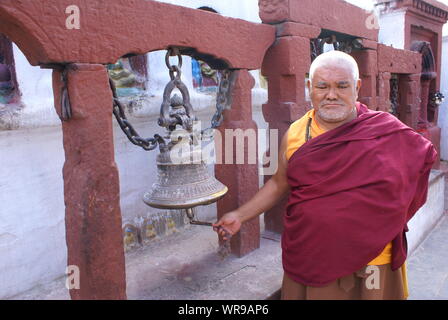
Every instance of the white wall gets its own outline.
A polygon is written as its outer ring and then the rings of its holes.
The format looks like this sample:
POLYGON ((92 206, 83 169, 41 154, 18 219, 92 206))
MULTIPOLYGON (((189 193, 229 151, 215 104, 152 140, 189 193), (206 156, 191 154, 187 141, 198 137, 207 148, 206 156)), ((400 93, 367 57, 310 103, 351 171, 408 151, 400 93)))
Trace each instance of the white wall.
POLYGON ((0 131, 0 263, 0 299, 10 296, 34 286, 52 280, 65 272, 66 260, 65 229, 62 172, 62 167, 64 159, 61 132, 52 128, 41 128, 30 130, 0 131))
POLYGON ((373 1, 369 0, 361 0, 363 1, 355 0, 344 0, 344 1, 356 6, 360 7, 366 10, 372 10, 374 9, 374 5, 373 1))
POLYGON ((442 128, 441 139, 441 158, 444 160, 448 160, 448 36, 443 37, 442 51, 442 55, 441 78, 441 88, 440 90, 445 97, 444 103, 439 107, 439 113, 438 126, 442 128))
POLYGON ((25 107, 20 117, 14 118, 20 121, 17 125, 21 127, 38 127, 52 125, 59 125, 60 121, 53 107, 52 74, 52 69, 41 69, 40 67, 32 66, 28 63, 27 59, 15 44, 13 48, 16 65, 17 78, 19 83, 19 87, 22 94, 21 100, 25 107))
POLYGON ((389 13, 380 17, 379 22, 380 29, 378 37, 378 41, 385 45, 391 46, 397 49, 404 49, 405 45, 405 23, 404 25, 405 17, 405 12, 395 12, 393 13, 389 13))
POLYGON ((34 286, 44 283, 64 274, 66 265, 66 254, 62 169, 64 158, 60 122, 54 109, 51 77, 52 71, 31 66, 18 48, 14 45, 13 50, 15 58, 17 77, 22 95, 21 99, 23 107, 20 111, 9 113, 0 119, 0 271, 0 298, 11 296, 34 286))

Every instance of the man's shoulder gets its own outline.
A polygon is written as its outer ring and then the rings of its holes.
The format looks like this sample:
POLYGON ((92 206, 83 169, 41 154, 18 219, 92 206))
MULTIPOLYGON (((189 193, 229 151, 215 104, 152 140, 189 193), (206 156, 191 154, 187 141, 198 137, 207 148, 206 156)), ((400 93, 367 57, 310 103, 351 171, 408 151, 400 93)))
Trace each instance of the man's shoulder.
POLYGON ((366 118, 367 118, 372 122, 380 125, 387 125, 395 127, 407 128, 413 130, 413 129, 404 123, 399 119, 395 116, 388 112, 382 111, 377 111, 369 109, 367 111, 363 113, 365 117, 366 118))
POLYGON ((393 135, 403 141, 407 141, 407 143, 412 145, 416 144, 427 143, 427 139, 425 138, 413 128, 407 125, 394 115, 383 111, 368 110, 364 115, 364 121, 360 121, 358 124, 359 126, 357 132, 363 135, 374 137, 393 135))

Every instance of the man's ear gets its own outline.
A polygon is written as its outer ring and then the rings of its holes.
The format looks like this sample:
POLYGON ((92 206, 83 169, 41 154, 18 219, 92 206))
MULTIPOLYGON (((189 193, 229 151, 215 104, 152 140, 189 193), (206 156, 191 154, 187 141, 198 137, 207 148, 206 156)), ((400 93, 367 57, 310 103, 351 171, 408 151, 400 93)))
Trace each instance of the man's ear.
POLYGON ((362 84, 362 80, 360 79, 358 79, 356 83, 356 90, 357 94, 359 94, 359 90, 360 90, 362 84))
POLYGON ((311 81, 309 78, 306 83, 306 85, 309 91, 311 90, 311 81))

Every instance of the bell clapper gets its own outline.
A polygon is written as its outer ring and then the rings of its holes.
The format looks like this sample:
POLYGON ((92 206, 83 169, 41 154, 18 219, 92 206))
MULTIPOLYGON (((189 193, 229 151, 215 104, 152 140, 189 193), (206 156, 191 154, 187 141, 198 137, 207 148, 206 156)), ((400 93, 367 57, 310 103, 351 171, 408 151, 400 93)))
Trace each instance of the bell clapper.
POLYGON ((185 209, 187 217, 189 218, 190 222, 190 224, 197 225, 210 226, 214 225, 213 224, 209 222, 199 221, 194 220, 195 216, 194 213, 193 208, 189 208, 185 209))
MULTIPOLYGON (((225 236, 226 240, 222 241, 218 249, 218 254, 221 258, 223 261, 231 252, 230 240, 232 236, 232 235, 224 229, 225 233, 224 238, 225 236)), ((213 226, 213 224, 209 222, 199 221, 194 220, 194 213, 193 208, 186 208, 185 210, 186 214, 190 221, 190 224, 194 225, 213 226)), ((219 225, 218 230, 223 228, 224 227, 220 226, 219 225)))
POLYGON ((192 208, 189 208, 185 209, 187 217, 189 218, 190 222, 194 220, 194 213, 192 208))
MULTIPOLYGON (((198 221, 194 220, 194 212, 192 208, 189 208, 185 209, 187 217, 189 218, 190 222, 190 224, 197 225, 209 226, 213 226, 213 223, 209 222, 202 221, 198 221)), ((230 239, 232 235, 226 230, 224 229, 226 238, 230 239)), ((223 229, 222 225, 217 228, 219 229, 223 229)))

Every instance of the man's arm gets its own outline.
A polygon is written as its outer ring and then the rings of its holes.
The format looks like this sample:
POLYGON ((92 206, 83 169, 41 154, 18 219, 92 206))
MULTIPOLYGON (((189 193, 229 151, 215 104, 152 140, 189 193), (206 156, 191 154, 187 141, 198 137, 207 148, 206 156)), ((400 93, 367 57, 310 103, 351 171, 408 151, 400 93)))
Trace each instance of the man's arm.
POLYGON ((257 216, 273 207, 289 190, 286 173, 287 169, 287 160, 285 154, 287 143, 288 130, 283 137, 280 147, 279 160, 277 171, 251 199, 236 210, 227 213, 218 220, 214 225, 214 230, 218 232, 221 236, 225 236, 226 231, 232 235, 238 232, 241 226, 241 224, 257 216))

